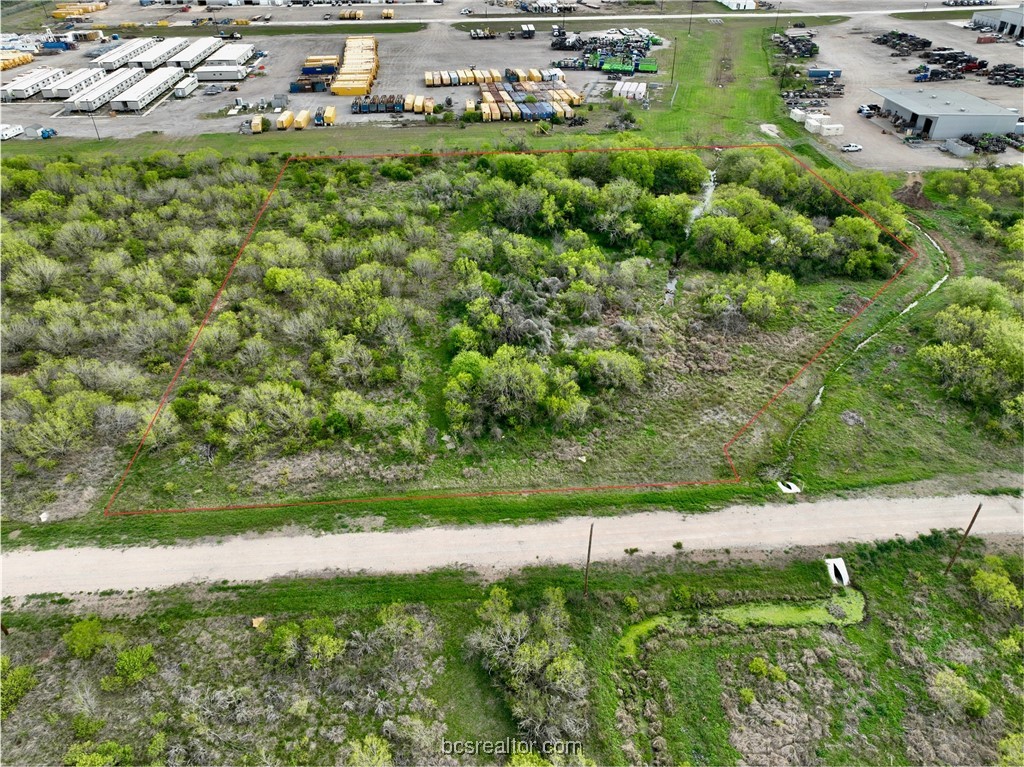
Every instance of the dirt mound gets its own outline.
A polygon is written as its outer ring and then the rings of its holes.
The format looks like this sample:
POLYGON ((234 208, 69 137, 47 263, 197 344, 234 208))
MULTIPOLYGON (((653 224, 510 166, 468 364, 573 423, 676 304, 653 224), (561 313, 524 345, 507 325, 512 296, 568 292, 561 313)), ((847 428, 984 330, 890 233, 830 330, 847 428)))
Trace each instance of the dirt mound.
POLYGON ((918 173, 909 174, 903 187, 893 193, 893 198, 903 204, 916 209, 927 210, 935 208, 934 204, 923 195, 923 177, 918 173))

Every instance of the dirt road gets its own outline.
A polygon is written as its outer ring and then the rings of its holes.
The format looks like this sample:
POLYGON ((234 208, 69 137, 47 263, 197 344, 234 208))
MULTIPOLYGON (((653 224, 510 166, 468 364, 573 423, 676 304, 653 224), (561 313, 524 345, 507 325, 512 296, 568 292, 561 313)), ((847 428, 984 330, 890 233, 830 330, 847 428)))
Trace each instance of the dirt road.
POLYGON ((590 523, 595 522, 593 560, 608 561, 625 557, 624 549, 635 547, 643 554, 670 553, 678 540, 685 550, 736 548, 772 550, 793 546, 914 536, 932 529, 964 528, 978 502, 985 505, 972 533, 980 534, 1024 534, 1021 499, 1008 497, 960 496, 935 498, 852 500, 728 508, 718 512, 692 515, 664 512, 598 518, 574 517, 549 524, 421 529, 405 532, 375 532, 313 536, 237 538, 220 543, 129 549, 83 548, 14 553, 2 556, 2 595, 20 597, 35 593, 163 588, 192 581, 252 581, 287 575, 330 572, 410 573, 462 564, 486 573, 542 563, 577 564, 584 560, 590 523))

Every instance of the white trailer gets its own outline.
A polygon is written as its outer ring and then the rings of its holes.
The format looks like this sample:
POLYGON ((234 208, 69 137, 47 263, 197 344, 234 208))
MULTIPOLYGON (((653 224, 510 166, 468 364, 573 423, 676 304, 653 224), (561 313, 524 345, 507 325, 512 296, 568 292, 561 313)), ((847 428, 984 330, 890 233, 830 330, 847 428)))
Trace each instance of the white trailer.
POLYGON ((47 67, 41 67, 32 70, 16 78, 3 88, 2 92, 3 100, 26 99, 40 92, 46 87, 65 77, 66 73, 64 69, 54 69, 47 67))
POLYGON ((155 69, 163 64, 176 54, 188 47, 190 43, 188 38, 172 37, 164 40, 132 57, 127 63, 128 66, 137 66, 149 71, 155 69))
POLYGON ((239 43, 226 45, 217 51, 206 60, 205 65, 213 67, 236 66, 246 63, 255 55, 255 46, 251 44, 239 43))
POLYGON ((205 59, 224 45, 224 41, 216 37, 208 37, 197 40, 186 48, 170 57, 167 61, 168 66, 172 66, 187 70, 191 70, 200 65, 205 59))
POLYGON ((111 109, 118 111, 141 111, 147 106, 176 85, 186 74, 178 68, 171 67, 158 69, 150 73, 140 81, 111 100, 111 109))
POLYGON ((213 81, 239 81, 245 79, 246 75, 246 71, 245 67, 234 65, 236 66, 204 66, 196 68, 193 73, 200 82, 213 81))
POLYGON ((113 71, 127 63, 130 59, 155 46, 158 42, 153 38, 141 38, 124 43, 113 50, 97 58, 91 62, 91 66, 102 68, 108 71, 113 71))
POLYGON ((0 140, 7 140, 24 134, 24 128, 20 125, 1 124, 0 127, 0 140))
POLYGON ((90 88, 66 100, 66 110, 91 112, 101 107, 143 79, 147 75, 143 69, 136 67, 128 67, 112 73, 90 88))
POLYGON ((185 98, 196 90, 199 85, 199 79, 193 74, 188 74, 175 86, 173 94, 175 98, 185 98))
POLYGON ((66 99, 91 87, 105 77, 105 71, 87 67, 76 70, 54 83, 42 89, 42 97, 51 99, 56 98, 66 99))

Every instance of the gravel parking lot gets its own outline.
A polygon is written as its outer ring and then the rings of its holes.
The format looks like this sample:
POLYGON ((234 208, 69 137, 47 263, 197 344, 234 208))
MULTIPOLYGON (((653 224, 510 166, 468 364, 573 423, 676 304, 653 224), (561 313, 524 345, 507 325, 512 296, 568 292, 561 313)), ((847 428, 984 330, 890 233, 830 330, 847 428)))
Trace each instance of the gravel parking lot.
MULTIPOLYGON (((864 146, 863 152, 843 155, 851 164, 860 167, 888 170, 896 169, 915 170, 930 167, 963 167, 965 161, 937 150, 938 141, 915 147, 904 145, 899 137, 881 132, 892 127, 886 120, 864 118, 857 114, 858 105, 866 103, 882 103, 872 88, 923 88, 941 95, 944 91, 960 90, 983 98, 1001 107, 1021 109, 1023 91, 1002 86, 989 86, 985 78, 969 74, 962 80, 925 84, 915 83, 907 71, 923 62, 917 57, 891 57, 892 49, 870 43, 873 37, 893 29, 912 33, 931 40, 934 46, 944 46, 966 51, 990 61, 990 65, 1002 63, 1020 64, 1022 51, 1011 44, 976 44, 977 33, 961 28, 964 22, 933 21, 908 23, 882 16, 855 17, 841 24, 819 28, 820 63, 842 69, 842 81, 846 86, 844 98, 832 101, 831 114, 846 127, 843 136, 817 139, 837 147, 848 142, 864 146)), ((1009 149, 1005 155, 997 156, 996 163, 1021 162, 1021 155, 1009 149)))
MULTIPOLYGON (((4 105, 4 122, 27 125, 36 123, 56 128, 62 136, 89 138, 95 136, 124 138, 155 130, 172 135, 191 135, 202 132, 229 132, 238 128, 243 116, 211 117, 217 111, 233 105, 236 97, 253 104, 279 93, 288 93, 290 83, 299 75, 304 58, 312 54, 341 54, 345 36, 312 34, 245 38, 269 54, 259 61, 264 70, 259 75, 241 83, 237 92, 225 92, 215 96, 201 96, 202 88, 182 101, 169 96, 141 115, 120 114, 113 116, 101 108, 93 115, 64 115, 62 102, 43 101, 40 97, 4 105)), ((468 34, 445 24, 431 24, 421 32, 377 36, 381 66, 373 94, 419 94, 433 96, 439 104, 449 96, 460 109, 466 99, 479 97, 479 89, 472 87, 425 88, 423 81, 424 70, 467 68, 547 68, 558 54, 550 48, 550 38, 540 35, 532 40, 471 40, 468 34)), ((332 104, 338 107, 339 119, 347 121, 393 121, 387 114, 350 115, 350 97, 337 97, 327 93, 289 94, 292 111, 332 104)), ((88 65, 87 44, 79 50, 37 60, 38 64, 61 67, 67 71, 88 65)), ((581 90, 599 74, 591 72, 566 72, 568 87, 581 90)), ((20 72, 16 69, 4 73, 4 84, 20 72)))

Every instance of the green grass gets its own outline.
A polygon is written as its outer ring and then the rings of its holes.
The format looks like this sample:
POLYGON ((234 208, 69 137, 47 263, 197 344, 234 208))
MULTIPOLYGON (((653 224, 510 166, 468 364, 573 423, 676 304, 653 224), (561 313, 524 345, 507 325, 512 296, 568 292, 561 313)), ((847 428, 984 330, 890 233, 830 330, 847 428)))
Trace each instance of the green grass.
POLYGON ((961 19, 970 19, 978 9, 970 8, 963 9, 936 11, 906 12, 898 12, 889 14, 890 17, 903 20, 915 21, 961 19))
POLYGON ((809 603, 755 603, 732 606, 715 610, 714 614, 719 618, 740 627, 758 626, 789 627, 816 625, 852 625, 861 622, 864 618, 865 603, 863 594, 851 588, 834 595, 829 600, 819 600, 809 603), (839 606, 845 613, 847 618, 838 618, 829 613, 827 609, 829 605, 839 606))
POLYGON ((619 641, 619 650, 622 655, 635 659, 638 647, 638 643, 643 641, 656 627, 666 625, 669 621, 668 616, 660 615, 632 625, 624 632, 622 637, 619 641))

